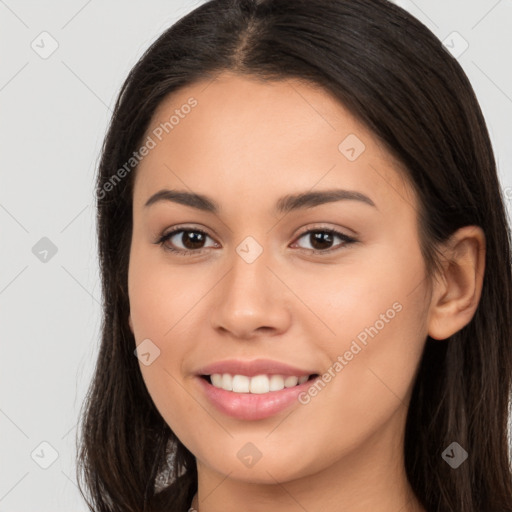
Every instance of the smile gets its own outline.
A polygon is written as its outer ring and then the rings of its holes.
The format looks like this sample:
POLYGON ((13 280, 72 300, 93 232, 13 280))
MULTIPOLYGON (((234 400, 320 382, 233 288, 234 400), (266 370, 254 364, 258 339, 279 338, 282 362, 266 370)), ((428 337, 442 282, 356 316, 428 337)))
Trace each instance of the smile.
POLYGON ((294 406, 301 405, 297 397, 309 388, 319 377, 319 373, 312 368, 293 366, 284 362, 266 359, 245 360, 241 359, 231 359, 214 362, 198 368, 194 372, 199 394, 204 396, 208 404, 213 407, 215 411, 240 420, 252 421, 268 418, 294 406))
POLYGON ((232 375, 228 373, 221 374, 216 373, 209 376, 203 376, 209 379, 210 384, 219 389, 236 393, 241 393, 264 394, 282 390, 285 388, 291 388, 304 383, 314 376, 310 375, 296 376, 272 375, 263 374, 254 376, 241 375, 241 374, 232 375))

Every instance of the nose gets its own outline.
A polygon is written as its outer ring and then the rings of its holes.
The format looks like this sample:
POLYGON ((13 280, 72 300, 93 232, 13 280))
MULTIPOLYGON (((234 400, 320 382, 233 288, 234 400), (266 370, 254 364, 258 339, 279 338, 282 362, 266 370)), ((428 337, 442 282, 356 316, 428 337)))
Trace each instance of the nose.
POLYGON ((247 261, 237 253, 233 255, 231 268, 216 288, 216 295, 212 299, 214 304, 211 315, 211 326, 222 334, 228 333, 234 338, 248 340, 260 336, 273 336, 285 332, 289 327, 291 320, 291 295, 284 284, 276 275, 276 270, 270 268, 267 252, 263 251, 261 255, 252 262, 247 261))

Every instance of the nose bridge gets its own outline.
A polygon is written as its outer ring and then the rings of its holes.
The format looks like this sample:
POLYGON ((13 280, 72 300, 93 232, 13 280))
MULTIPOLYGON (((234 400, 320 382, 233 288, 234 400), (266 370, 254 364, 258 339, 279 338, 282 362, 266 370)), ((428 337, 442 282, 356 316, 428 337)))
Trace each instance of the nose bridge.
POLYGON ((272 265, 270 251, 266 249, 253 237, 246 237, 236 248, 230 259, 230 270, 223 280, 220 290, 220 296, 214 307, 212 315, 212 323, 214 327, 229 331, 238 337, 249 337, 256 330, 262 328, 273 329, 280 331, 285 328, 289 320, 289 312, 287 311, 285 298, 278 289, 283 285, 277 281, 269 269, 272 265))
POLYGON ((272 286, 269 282, 272 275, 268 268, 271 259, 269 250, 264 248, 254 237, 248 236, 235 249, 235 253, 231 259, 231 271, 227 277, 228 287, 226 299, 234 298, 238 301, 252 303, 252 308, 256 307, 256 304, 266 302, 266 296, 272 286))

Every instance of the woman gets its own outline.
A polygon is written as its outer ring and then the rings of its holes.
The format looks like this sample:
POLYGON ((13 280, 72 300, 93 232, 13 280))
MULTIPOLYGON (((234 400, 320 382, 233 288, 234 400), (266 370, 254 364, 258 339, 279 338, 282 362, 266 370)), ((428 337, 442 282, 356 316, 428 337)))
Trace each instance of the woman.
POLYGON ((103 150, 97 183, 99 248, 104 300, 102 343, 95 374, 85 406, 81 431, 80 474, 91 510, 106 511, 330 510, 429 511, 512 511, 512 488, 507 431, 512 365, 510 237, 493 154, 483 116, 466 75, 433 34, 405 11, 383 0, 210 0, 180 20, 151 46, 130 73, 119 96, 103 150))

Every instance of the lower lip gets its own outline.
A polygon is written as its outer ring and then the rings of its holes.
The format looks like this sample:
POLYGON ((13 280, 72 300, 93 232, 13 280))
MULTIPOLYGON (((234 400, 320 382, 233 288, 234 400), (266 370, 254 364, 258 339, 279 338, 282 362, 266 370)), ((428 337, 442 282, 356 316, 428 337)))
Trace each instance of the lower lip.
POLYGON ((302 384, 289 388, 285 388, 279 391, 273 391, 265 394, 243 393, 238 393, 217 388, 211 384, 204 378, 198 377, 200 384, 206 395, 216 408, 226 415, 243 420, 255 420, 264 419, 275 415, 284 410, 293 404, 299 405, 298 395, 308 389, 318 378, 311 379, 302 384))

